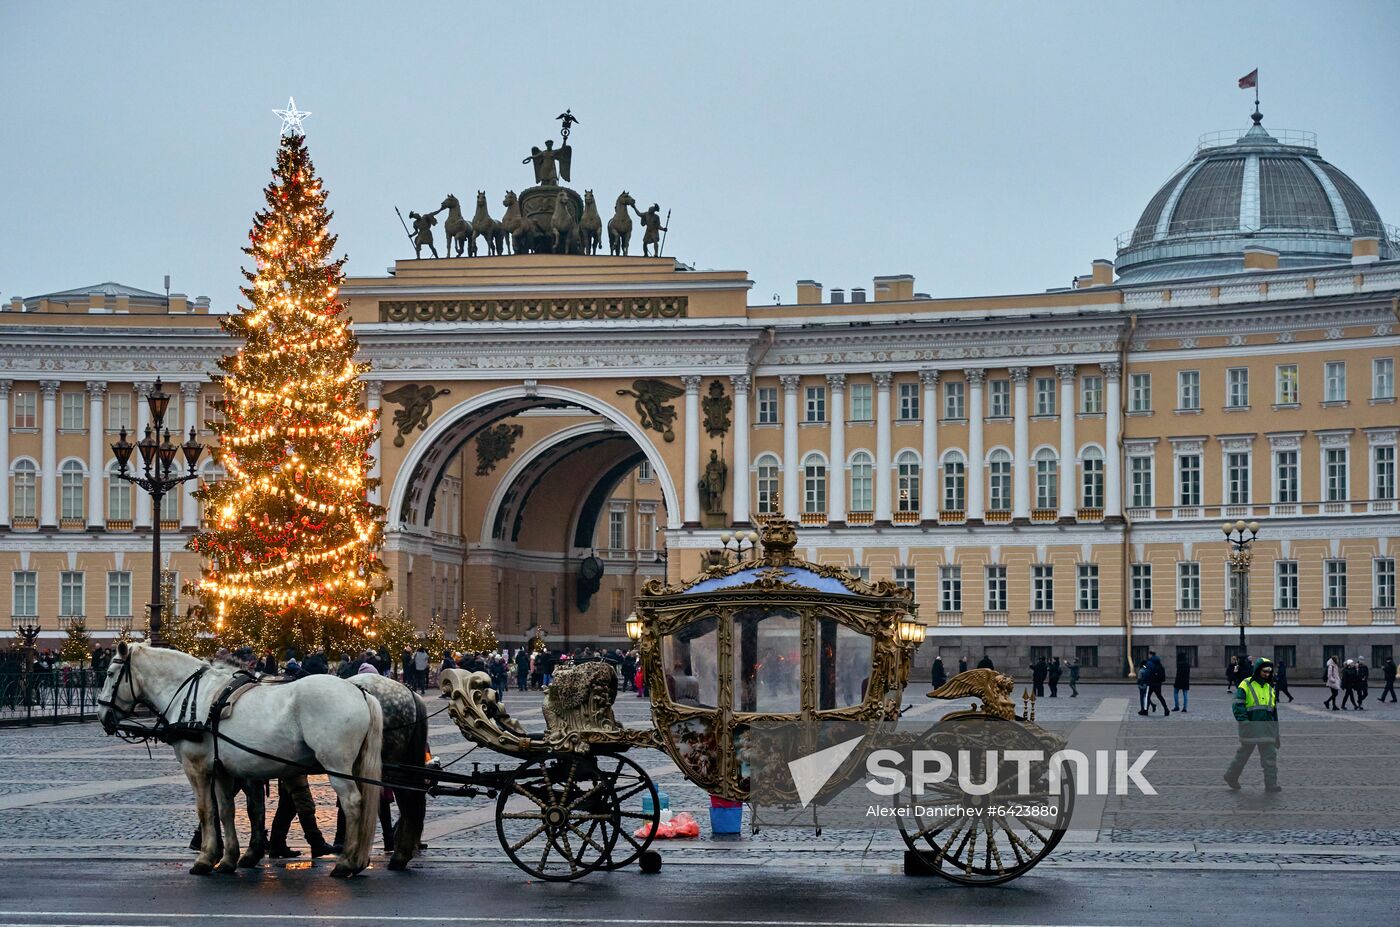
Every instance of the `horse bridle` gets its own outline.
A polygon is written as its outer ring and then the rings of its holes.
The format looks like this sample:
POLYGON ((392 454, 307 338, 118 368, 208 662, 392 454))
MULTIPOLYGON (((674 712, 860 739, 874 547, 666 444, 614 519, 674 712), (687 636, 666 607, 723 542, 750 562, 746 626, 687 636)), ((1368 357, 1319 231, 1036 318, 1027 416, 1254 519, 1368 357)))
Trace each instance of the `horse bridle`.
MULTIPOLYGON (((95 702, 99 707, 108 709, 108 715, 101 721, 104 731, 109 735, 121 734, 125 739, 137 740, 153 737, 159 738, 166 729, 185 724, 187 710, 194 707, 197 711, 198 695, 198 682, 212 667, 207 663, 202 665, 184 680, 171 696, 164 709, 159 708, 143 694, 136 694, 131 666, 135 650, 128 650, 127 657, 114 657, 110 663, 120 665, 117 679, 112 689, 112 699, 99 699, 95 702), (155 713, 156 722, 153 728, 135 723, 127 723, 141 704, 155 713), (183 691, 185 695, 175 726, 168 721, 167 712, 183 691), (119 690, 125 680, 131 697, 128 708, 118 704, 119 690)), ((191 717, 191 721, 198 722, 197 718, 191 717)))

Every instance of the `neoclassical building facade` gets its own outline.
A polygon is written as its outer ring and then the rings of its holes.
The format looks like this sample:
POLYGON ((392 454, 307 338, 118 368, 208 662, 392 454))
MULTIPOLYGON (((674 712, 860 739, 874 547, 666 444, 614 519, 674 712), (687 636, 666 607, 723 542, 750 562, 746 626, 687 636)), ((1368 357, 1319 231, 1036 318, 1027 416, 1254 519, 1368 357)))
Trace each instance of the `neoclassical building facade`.
MULTIPOLYGON (((371 372, 370 403, 381 411, 377 496, 388 512, 385 555, 395 587, 383 604, 424 620, 466 604, 493 615, 509 641, 542 627, 560 644, 620 642, 633 595, 646 578, 694 574, 723 531, 778 514, 799 522, 807 558, 912 586, 929 634, 918 663, 990 655, 998 666, 1019 667, 1042 653, 1080 660, 1086 676, 1115 676, 1149 648, 1214 670, 1237 642, 1239 613, 1220 523, 1260 521, 1244 613, 1250 652, 1275 655, 1311 672, 1331 653, 1381 660, 1395 643, 1397 358, 1400 354, 1400 251, 1361 189, 1317 155, 1315 139, 1267 134, 1258 126, 1233 138, 1212 138, 1154 197, 1113 261, 1100 260, 1070 288, 1030 294, 938 299, 916 292, 912 276, 883 276, 848 292, 801 280, 791 304, 750 306, 746 272, 696 269, 669 258, 531 255, 398 261, 389 275, 349 279, 342 292, 371 372)), ((170 534, 166 569, 193 578, 199 565, 182 546, 201 514, 188 492, 157 513, 109 475, 115 428, 144 428, 143 394, 158 375, 173 393, 182 429, 212 416, 214 358, 232 349, 206 305, 113 286, 10 301, 0 319, 0 469, 9 481, 0 504, 0 572, 14 625, 36 621, 54 634, 76 613, 101 630, 138 616, 149 587, 149 526, 156 517, 170 534)))

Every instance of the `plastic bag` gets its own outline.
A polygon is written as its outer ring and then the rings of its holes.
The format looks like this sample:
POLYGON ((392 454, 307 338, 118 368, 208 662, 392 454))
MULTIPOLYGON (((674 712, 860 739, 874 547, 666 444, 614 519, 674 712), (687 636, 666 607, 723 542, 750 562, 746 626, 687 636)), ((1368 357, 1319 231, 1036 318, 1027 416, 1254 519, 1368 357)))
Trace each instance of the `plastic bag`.
MULTIPOLYGON (((697 838, 700 834, 699 824, 689 812, 679 812, 672 816, 670 820, 659 824, 655 835, 656 839, 676 839, 697 838)), ((648 823, 633 833, 636 839, 645 840, 652 825, 648 823)))

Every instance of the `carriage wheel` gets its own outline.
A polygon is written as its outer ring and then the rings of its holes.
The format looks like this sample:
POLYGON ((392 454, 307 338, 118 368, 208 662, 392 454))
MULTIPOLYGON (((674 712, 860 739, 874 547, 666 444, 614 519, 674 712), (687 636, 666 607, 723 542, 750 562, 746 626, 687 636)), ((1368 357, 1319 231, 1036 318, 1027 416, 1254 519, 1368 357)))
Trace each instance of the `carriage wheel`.
POLYGON ((498 838, 507 855, 520 869, 541 880, 558 881, 574 880, 606 866, 618 838, 621 820, 610 779, 601 772, 594 756, 543 758, 526 762, 515 771, 509 786, 498 795, 496 814, 498 838))
POLYGON ((953 781, 933 785, 920 796, 900 795, 901 805, 919 805, 933 813, 911 819, 896 818, 901 834, 913 858, 906 861, 906 871, 915 874, 935 874, 964 885, 996 885, 1024 875, 1054 849, 1070 824, 1075 792, 1072 768, 1061 765, 1058 783, 1051 787, 1048 762, 1033 763, 1030 768, 1030 794, 1022 794, 1017 787, 1018 764, 1004 758, 1005 750, 1045 750, 1045 743, 1020 723, 989 715, 967 715, 938 724, 917 746, 957 757, 959 749, 969 751, 973 782, 983 781, 987 750, 997 750, 997 789, 986 795, 967 795, 953 781))
POLYGON ((648 774, 634 761, 623 755, 597 757, 597 762, 601 772, 609 780, 621 822, 616 847, 604 868, 614 870, 626 867, 648 852, 660 822, 660 804, 658 790, 648 774), (642 802, 644 796, 649 796, 652 809, 650 813, 635 808, 635 803, 642 802), (647 828, 645 837, 637 838, 633 832, 643 827, 647 828))

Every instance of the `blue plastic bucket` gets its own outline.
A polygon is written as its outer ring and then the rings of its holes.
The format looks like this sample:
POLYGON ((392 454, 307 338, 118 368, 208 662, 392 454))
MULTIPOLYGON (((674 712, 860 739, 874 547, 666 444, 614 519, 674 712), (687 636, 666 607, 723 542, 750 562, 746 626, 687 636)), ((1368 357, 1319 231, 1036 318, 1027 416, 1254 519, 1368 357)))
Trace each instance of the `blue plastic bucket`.
POLYGON ((710 814, 711 831, 715 834, 738 834, 742 832, 743 809, 741 805, 738 807, 710 807, 710 814))
MULTIPOLYGON (((650 790, 643 792, 642 801, 642 810, 643 814, 652 815, 655 810, 652 803, 650 790)), ((658 789, 658 794, 661 810, 669 809, 669 795, 664 791, 658 789)))

